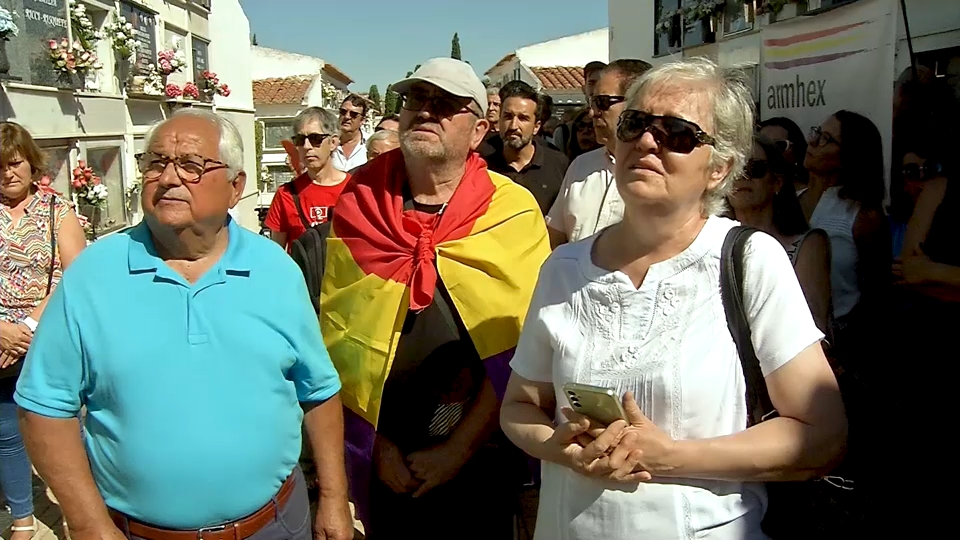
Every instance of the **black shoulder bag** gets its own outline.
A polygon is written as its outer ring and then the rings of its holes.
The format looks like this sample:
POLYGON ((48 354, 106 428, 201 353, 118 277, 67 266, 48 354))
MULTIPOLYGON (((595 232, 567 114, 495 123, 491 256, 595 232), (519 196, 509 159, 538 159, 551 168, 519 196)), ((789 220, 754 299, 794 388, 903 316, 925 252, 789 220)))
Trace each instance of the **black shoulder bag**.
POLYGON ((313 227, 303 211, 298 193, 292 181, 285 184, 290 191, 299 217, 305 229, 304 233, 291 243, 290 254, 303 273, 312 304, 315 310, 319 315, 320 309, 319 300, 326 259, 326 240, 330 233, 333 216, 332 208, 326 221, 313 227))
MULTIPOLYGON (((51 199, 49 214, 50 246, 50 255, 51 257, 45 298, 49 296, 52 290, 53 279, 56 268, 57 239, 56 230, 56 198, 54 195, 51 199)), ((0 379, 18 377, 21 372, 23 365, 23 357, 15 363, 7 367, 0 370, 0 379)))
MULTIPOLYGON (((853 482, 835 475, 801 482, 771 482, 766 484, 769 496, 769 505, 763 521, 763 531, 774 540, 848 538, 851 533, 864 531, 863 511, 854 495, 853 482)), ((748 427, 777 416, 769 396, 758 358, 752 343, 751 333, 743 302, 744 251, 749 237, 759 230, 739 225, 730 230, 724 241, 721 253, 720 275, 722 300, 729 330, 737 347, 746 383, 746 401, 748 413, 748 427)), ((837 471, 846 466, 849 456, 837 471)))

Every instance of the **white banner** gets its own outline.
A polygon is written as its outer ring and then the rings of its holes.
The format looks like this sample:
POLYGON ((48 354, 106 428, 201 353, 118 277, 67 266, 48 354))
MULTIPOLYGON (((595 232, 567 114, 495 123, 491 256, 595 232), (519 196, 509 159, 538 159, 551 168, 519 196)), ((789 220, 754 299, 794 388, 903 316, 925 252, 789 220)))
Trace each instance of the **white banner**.
POLYGON ((892 132, 892 108, 895 62, 896 18, 900 14, 895 0, 862 0, 853 4, 812 16, 795 18, 763 27, 760 72, 761 92, 761 119, 783 116, 794 120, 805 132, 841 109, 856 112, 870 118, 881 132, 884 148, 885 170, 889 176, 892 132))

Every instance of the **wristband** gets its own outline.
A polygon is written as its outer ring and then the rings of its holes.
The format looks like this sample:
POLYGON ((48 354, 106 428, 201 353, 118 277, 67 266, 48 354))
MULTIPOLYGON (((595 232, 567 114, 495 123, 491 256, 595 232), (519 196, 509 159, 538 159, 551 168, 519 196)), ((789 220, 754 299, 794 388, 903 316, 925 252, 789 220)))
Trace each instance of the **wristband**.
POLYGON ((28 316, 21 320, 21 324, 27 326, 31 333, 35 333, 38 326, 38 322, 31 317, 28 316))

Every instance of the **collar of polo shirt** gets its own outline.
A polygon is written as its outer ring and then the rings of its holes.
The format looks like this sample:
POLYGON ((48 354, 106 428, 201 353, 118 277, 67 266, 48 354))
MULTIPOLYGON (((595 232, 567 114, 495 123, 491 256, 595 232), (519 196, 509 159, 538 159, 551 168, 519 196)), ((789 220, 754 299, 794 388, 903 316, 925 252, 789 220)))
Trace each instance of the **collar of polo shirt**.
MULTIPOLYGON (((129 245, 128 256, 128 268, 131 274, 153 272, 159 277, 187 285, 183 277, 172 270, 159 256, 156 251, 152 235, 146 222, 144 220, 131 231, 130 236, 132 240, 129 245)), ((227 276, 249 277, 249 264, 242 255, 244 250, 243 237, 240 233, 240 227, 234 219, 228 217, 228 245, 226 251, 214 267, 216 271, 216 284, 225 282, 227 276)), ((208 272, 197 285, 202 282, 209 285, 212 273, 208 272)))

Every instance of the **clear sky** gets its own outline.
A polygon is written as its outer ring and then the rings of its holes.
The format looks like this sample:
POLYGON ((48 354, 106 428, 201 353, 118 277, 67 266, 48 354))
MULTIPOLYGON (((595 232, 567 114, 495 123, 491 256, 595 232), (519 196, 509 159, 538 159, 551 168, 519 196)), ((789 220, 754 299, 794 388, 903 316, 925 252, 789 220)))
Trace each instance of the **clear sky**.
POLYGON ((259 45, 317 57, 335 65, 356 81, 349 87, 356 92, 366 92, 372 84, 377 84, 382 95, 387 85, 402 78, 418 64, 429 58, 449 55, 454 32, 459 33, 463 59, 471 63, 480 76, 503 56, 523 46, 608 26, 606 0, 240 0, 259 45))

